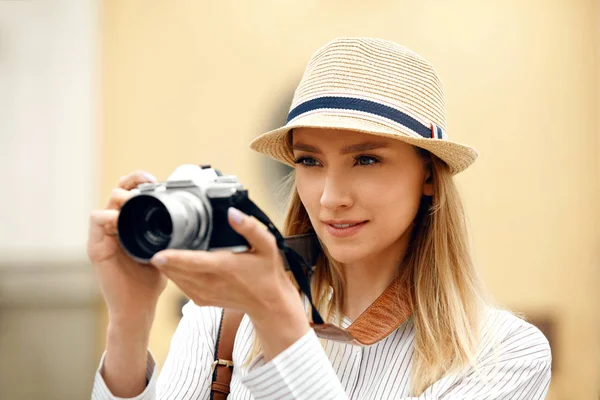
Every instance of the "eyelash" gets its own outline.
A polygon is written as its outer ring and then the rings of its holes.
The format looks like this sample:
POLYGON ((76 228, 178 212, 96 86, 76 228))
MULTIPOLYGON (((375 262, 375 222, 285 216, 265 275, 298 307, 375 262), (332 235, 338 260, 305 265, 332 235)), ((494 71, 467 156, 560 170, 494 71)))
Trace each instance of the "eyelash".
MULTIPOLYGON (((381 163, 381 158, 369 155, 358 155, 354 157, 355 165, 360 166, 371 166, 381 163), (362 159, 367 159, 373 161, 368 164, 356 164, 362 159)), ((308 160, 318 162, 315 158, 308 156, 302 156, 295 159, 295 163, 303 166, 304 167, 313 167, 317 165, 308 165, 303 163, 308 160)))
POLYGON ((359 165, 364 166, 370 166, 378 164, 381 162, 381 159, 378 157, 373 156, 369 155, 357 155, 359 156, 355 156, 354 159, 356 163, 360 160, 358 159, 368 159, 373 161, 372 163, 364 165, 359 164, 359 165))

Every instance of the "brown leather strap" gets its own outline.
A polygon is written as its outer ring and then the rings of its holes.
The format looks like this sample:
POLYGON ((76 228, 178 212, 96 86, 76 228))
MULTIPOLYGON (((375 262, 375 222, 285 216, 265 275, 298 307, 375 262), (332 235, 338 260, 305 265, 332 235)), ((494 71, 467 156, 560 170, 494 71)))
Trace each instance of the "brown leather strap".
POLYGON ((317 336, 325 339, 357 345, 365 346, 374 344, 387 337, 392 333, 411 316, 412 310, 407 301, 406 285, 403 285, 400 276, 390 284, 390 286, 345 330, 329 323, 321 324, 317 324, 311 323, 317 336))
POLYGON ((392 333, 412 315, 412 309, 408 303, 408 295, 405 284, 403 286, 401 278, 397 278, 346 330, 363 345, 371 345, 387 337, 392 333))
POLYGON ((244 314, 239 311, 231 309, 224 309, 221 318, 218 335, 215 344, 215 360, 213 364, 213 369, 210 400, 225 400, 230 391, 230 383, 232 375, 233 365, 232 357, 235 337, 244 314))

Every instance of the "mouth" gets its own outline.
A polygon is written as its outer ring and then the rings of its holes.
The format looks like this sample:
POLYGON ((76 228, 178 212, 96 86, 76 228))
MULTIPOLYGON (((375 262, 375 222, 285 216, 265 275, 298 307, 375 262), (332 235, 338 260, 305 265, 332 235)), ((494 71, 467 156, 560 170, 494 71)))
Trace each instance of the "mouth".
POLYGON ((346 237, 351 236, 359 232, 364 226, 368 221, 322 221, 326 226, 327 230, 332 236, 337 237, 346 237))

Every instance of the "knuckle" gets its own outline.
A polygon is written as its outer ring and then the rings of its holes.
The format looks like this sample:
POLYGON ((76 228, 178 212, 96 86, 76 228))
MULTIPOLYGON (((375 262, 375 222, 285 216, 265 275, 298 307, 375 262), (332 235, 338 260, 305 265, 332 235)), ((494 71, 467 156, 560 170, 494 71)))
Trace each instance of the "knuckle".
POLYGON ((117 226, 116 222, 112 221, 110 221, 105 225, 105 229, 106 233, 111 234, 116 234, 117 232, 117 226))
POLYGON ((250 220, 251 219, 246 218, 240 226, 239 224, 239 231, 240 231, 246 234, 253 234, 255 231, 256 227, 254 221, 250 220))
POLYGON ((130 177, 129 179, 129 175, 126 175, 119 178, 119 182, 117 183, 117 187, 120 189, 124 189, 127 187, 130 177))
POLYGON ((111 189, 111 193, 108 200, 107 208, 112 209, 117 207, 120 201, 123 197, 123 189, 117 188, 111 189))
POLYGON ((113 188, 111 191, 111 195, 109 196, 113 199, 116 199, 122 197, 123 193, 123 189, 121 188, 113 188))
POLYGON ((122 189, 131 189, 131 186, 136 184, 138 182, 143 181, 146 173, 140 169, 132 172, 120 178, 117 186, 122 189))
POLYGON ((262 227, 257 221, 251 220, 250 221, 251 223, 247 225, 250 225, 249 229, 249 233, 253 236, 259 237, 263 236, 265 232, 264 233, 262 227))
POLYGON ((277 247, 276 239, 272 234, 268 233, 266 233, 266 237, 265 240, 268 246, 269 246, 274 249, 278 248, 277 247))
POLYGON ((251 226, 252 228, 256 228, 261 225, 259 221, 250 215, 243 213, 243 217, 244 221, 246 221, 248 226, 251 226))
POLYGON ((147 174, 144 170, 138 169, 139 170, 135 170, 132 174, 138 181, 140 180, 144 180, 147 174))
POLYGON ((278 248, 274 248, 273 250, 272 248, 271 256, 273 260, 282 259, 283 255, 279 250, 278 248))
POLYGON ((90 212, 90 219, 95 221, 96 220, 102 219, 106 212, 106 210, 101 209, 97 209, 90 212))

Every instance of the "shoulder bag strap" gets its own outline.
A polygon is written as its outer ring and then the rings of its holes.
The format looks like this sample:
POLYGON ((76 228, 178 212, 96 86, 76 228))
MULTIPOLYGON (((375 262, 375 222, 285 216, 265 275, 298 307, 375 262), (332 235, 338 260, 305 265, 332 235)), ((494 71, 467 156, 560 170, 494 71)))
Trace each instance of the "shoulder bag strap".
POLYGON ((244 314, 239 311, 231 309, 223 309, 223 311, 220 322, 218 335, 215 344, 215 359, 212 366, 211 400, 225 400, 230 392, 230 383, 232 375, 233 365, 232 356, 235 337, 244 314))

